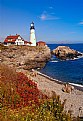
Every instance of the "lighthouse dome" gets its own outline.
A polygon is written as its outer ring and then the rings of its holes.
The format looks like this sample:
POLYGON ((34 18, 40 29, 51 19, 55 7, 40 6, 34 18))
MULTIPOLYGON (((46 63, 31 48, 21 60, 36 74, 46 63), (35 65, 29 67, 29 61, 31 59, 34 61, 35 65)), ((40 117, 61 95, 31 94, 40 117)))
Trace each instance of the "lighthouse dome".
POLYGON ((30 25, 30 30, 32 29, 36 29, 34 28, 34 24, 33 21, 30 25))
POLYGON ((32 21, 31 26, 34 26, 34 22, 33 23, 32 21))

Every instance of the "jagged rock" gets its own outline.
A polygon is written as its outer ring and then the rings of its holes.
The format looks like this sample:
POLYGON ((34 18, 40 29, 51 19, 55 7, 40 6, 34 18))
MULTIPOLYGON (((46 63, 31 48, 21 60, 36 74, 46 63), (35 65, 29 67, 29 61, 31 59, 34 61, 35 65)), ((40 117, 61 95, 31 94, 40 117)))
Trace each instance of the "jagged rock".
POLYGON ((79 117, 82 117, 83 119, 83 109, 82 105, 79 109, 79 117))
POLYGON ((0 54, 0 59, 2 60, 1 62, 8 65, 12 66, 19 69, 26 69, 24 70, 35 68, 40 68, 46 65, 44 64, 51 58, 51 54, 50 49, 46 46, 41 47, 39 46, 34 47, 26 46, 16 46, 12 45, 14 46, 8 46, 7 49, 3 49, 0 54))
POLYGON ((53 54, 58 58, 64 60, 69 59, 73 59, 79 57, 77 56, 82 56, 83 54, 75 50, 68 48, 70 47, 64 46, 58 46, 57 48, 52 51, 52 55, 53 54))
POLYGON ((68 84, 65 84, 65 85, 62 89, 63 92, 71 93, 72 91, 73 89, 74 91, 74 87, 68 84))

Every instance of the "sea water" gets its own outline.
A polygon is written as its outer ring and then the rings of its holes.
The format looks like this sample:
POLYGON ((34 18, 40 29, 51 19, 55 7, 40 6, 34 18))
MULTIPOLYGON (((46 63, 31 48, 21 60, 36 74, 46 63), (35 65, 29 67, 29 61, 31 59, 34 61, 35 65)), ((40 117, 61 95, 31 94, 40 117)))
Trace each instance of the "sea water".
MULTIPOLYGON (((64 82, 68 82, 72 83, 79 84, 83 85, 83 57, 75 58, 74 60, 70 60, 62 61, 58 59, 54 56, 53 55, 51 59, 49 62, 48 61, 46 65, 42 70, 41 68, 41 72, 51 77, 59 80, 64 82)), ((83 44, 62 44, 62 46, 68 46, 72 49, 74 49, 81 52, 82 54, 83 52, 83 44)), ((61 44, 48 44, 49 48, 52 50, 56 48, 57 46, 61 46, 61 44)))

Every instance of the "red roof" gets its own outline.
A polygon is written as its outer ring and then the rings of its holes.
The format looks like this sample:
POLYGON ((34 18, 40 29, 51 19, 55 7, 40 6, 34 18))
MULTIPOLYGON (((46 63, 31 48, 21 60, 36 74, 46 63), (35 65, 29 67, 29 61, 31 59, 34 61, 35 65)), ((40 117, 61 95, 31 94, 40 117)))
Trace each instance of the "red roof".
POLYGON ((11 34, 9 37, 8 35, 4 41, 5 42, 15 42, 16 40, 20 35, 15 35, 11 36, 11 34))
POLYGON ((29 43, 27 44, 33 44, 31 42, 25 41, 24 42, 25 44, 29 43))
POLYGON ((25 44, 29 43, 27 42, 29 41, 24 41, 25 44))
POLYGON ((38 43, 42 43, 47 44, 45 42, 41 41, 37 42, 38 43))
POLYGON ((30 44, 32 44, 32 42, 27 42, 30 44))
POLYGON ((8 36, 7 35, 7 39, 16 39, 21 35, 16 35, 10 36, 12 35, 8 36))

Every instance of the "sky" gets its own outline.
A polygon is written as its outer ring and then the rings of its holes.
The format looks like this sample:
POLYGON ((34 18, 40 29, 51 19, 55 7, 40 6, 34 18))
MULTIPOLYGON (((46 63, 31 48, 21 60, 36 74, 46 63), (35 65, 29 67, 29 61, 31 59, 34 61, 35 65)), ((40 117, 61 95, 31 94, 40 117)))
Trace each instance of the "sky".
POLYGON ((4 41, 4 38, 9 35, 11 35, 20 34, 24 39, 29 41, 30 33, 30 23, 33 21, 35 25, 36 37, 37 41, 41 41, 40 40, 47 42, 45 43, 83 43, 83 0, 0 0, 0 41, 4 41))

